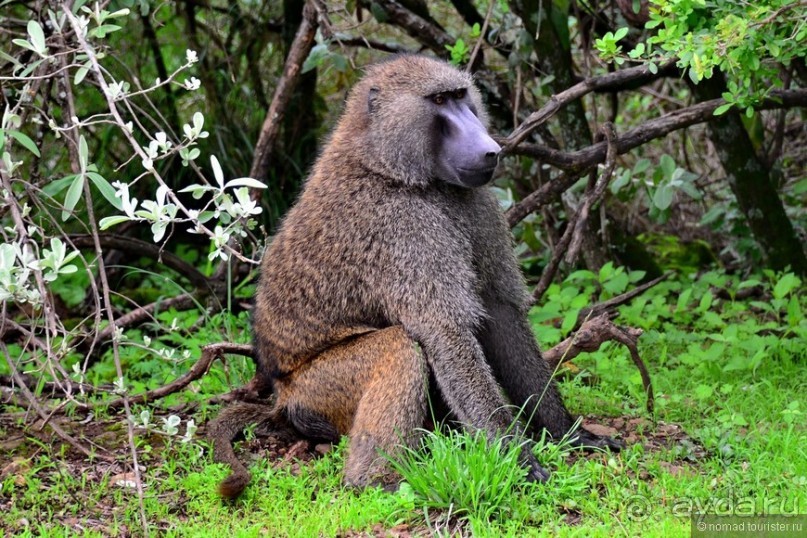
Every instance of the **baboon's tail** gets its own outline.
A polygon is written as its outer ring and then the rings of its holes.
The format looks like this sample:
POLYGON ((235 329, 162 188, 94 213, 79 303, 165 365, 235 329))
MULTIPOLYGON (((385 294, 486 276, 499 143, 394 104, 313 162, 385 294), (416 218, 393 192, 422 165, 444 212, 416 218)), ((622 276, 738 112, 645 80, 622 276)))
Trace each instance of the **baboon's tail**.
POLYGON ((254 423, 259 425, 262 430, 283 432, 288 431, 290 427, 285 418, 283 411, 270 404, 260 404, 240 402, 236 402, 221 410, 218 416, 207 425, 207 437, 212 441, 214 461, 230 464, 232 473, 220 483, 218 490, 223 497, 233 499, 240 495, 251 480, 251 475, 245 466, 236 456, 232 443, 233 439, 241 433, 246 426, 254 423))

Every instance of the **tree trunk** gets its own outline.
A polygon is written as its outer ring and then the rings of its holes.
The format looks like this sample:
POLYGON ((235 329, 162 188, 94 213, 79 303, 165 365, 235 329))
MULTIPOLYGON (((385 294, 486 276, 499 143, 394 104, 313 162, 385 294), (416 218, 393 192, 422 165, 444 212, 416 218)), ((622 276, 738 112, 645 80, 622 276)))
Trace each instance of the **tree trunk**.
MULTIPOLYGON (((512 10, 522 19, 526 30, 534 37, 534 47, 540 69, 543 73, 553 75, 554 79, 548 84, 552 93, 556 94, 576 84, 569 44, 564 44, 552 19, 559 16, 565 23, 566 13, 559 13, 551 1, 541 0, 518 0, 511 3, 512 10)), ((580 99, 568 104, 558 112, 558 116, 565 149, 574 150, 589 146, 592 142, 592 134, 587 121, 584 106, 580 99)), ((607 247, 602 240, 600 214, 596 212, 590 216, 587 224, 582 253, 586 266, 593 271, 598 271, 610 258, 607 247)))
MULTIPOLYGON (((709 124, 709 136, 716 149, 731 188, 769 267, 776 270, 782 270, 789 266, 796 274, 807 275, 807 259, 803 246, 796 235, 772 180, 769 169, 756 153, 749 136, 737 112, 733 111, 714 118, 709 124)), ((701 101, 718 98, 727 90, 723 74, 717 73, 711 78, 693 86, 693 93, 701 101)))

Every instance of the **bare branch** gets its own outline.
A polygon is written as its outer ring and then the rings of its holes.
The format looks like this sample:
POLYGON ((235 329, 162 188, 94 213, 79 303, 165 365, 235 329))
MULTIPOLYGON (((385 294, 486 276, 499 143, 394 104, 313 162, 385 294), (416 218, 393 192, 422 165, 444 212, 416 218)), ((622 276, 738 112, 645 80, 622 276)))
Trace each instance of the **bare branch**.
MULTIPOLYGON (((616 139, 617 153, 621 155, 651 140, 662 137, 676 130, 709 121, 717 108, 726 102, 722 99, 712 99, 684 108, 647 121, 643 125, 627 131, 616 139)), ((565 152, 533 144, 521 144, 511 147, 509 153, 530 156, 567 171, 579 171, 605 161, 608 143, 600 142, 575 152, 565 152)), ((756 107, 757 110, 803 107, 807 106, 807 89, 776 90, 775 88, 766 100, 756 107)))
POLYGON ((438 56, 445 57, 447 53, 446 45, 452 45, 454 41, 445 31, 402 6, 399 2, 392 0, 378 0, 374 3, 386 13, 389 18, 387 22, 399 27, 416 40, 435 52, 438 56))
POLYGON ((573 172, 566 172, 549 181, 509 209, 504 215, 511 229, 528 215, 553 200, 560 194, 572 186, 581 177, 589 170, 581 170, 573 172))
POLYGON ((605 136, 608 146, 605 168, 595 185, 586 193, 579 209, 576 214, 573 236, 566 255, 566 263, 572 265, 576 262, 583 239, 583 234, 587 224, 590 211, 604 196, 606 188, 612 177, 616 164, 615 128, 612 123, 606 122, 600 128, 600 132, 605 136))
POLYGON ((622 84, 634 80, 656 75, 649 70, 648 65, 641 65, 586 79, 563 91, 551 97, 548 103, 539 110, 533 113, 516 129, 508 137, 504 142, 503 151, 508 152, 526 138, 530 133, 557 113, 563 106, 580 98, 593 91, 617 84, 622 84))
MULTIPOLYGON (((129 404, 138 404, 162 398, 185 388, 193 381, 201 378, 206 374, 215 359, 223 359, 225 354, 238 354, 254 358, 252 346, 244 344, 222 343, 204 345, 200 358, 187 373, 168 384, 147 392, 128 397, 129 404)), ((126 399, 125 397, 101 405, 111 408, 118 408, 125 405, 126 399)))
POLYGON ((578 315, 576 326, 580 327, 587 319, 597 317, 606 313, 615 311, 617 307, 627 303, 664 280, 668 279, 675 272, 669 271, 664 274, 629 291, 602 302, 590 307, 583 308, 578 315))
POLYGON ((654 394, 651 380, 647 369, 638 352, 636 342, 643 332, 639 329, 619 327, 613 324, 608 314, 602 314, 585 321, 579 330, 559 344, 543 353, 543 357, 549 364, 552 369, 556 368, 560 363, 569 361, 584 352, 592 352, 598 350, 606 341, 616 341, 626 346, 629 350, 632 359, 640 373, 647 398, 646 405, 648 413, 652 414, 654 410, 654 394))
MULTIPOLYGON (((275 90, 270 106, 263 123, 256 147, 250 173, 250 177, 263 181, 267 176, 271 156, 282 125, 282 121, 288 105, 299 82, 303 63, 313 47, 318 26, 317 10, 313 2, 309 1, 303 8, 303 19, 296 33, 287 56, 283 72, 275 90)), ((254 200, 259 198, 262 191, 258 189, 251 189, 250 196, 254 200)))
MULTIPOLYGON (((217 289, 221 287, 220 283, 208 278, 199 271, 195 267, 174 254, 166 251, 160 246, 138 239, 115 234, 100 234, 98 238, 99 243, 102 248, 119 250, 131 255, 147 257, 155 260, 176 271, 186 278, 195 286, 203 291, 216 293, 217 289)), ((94 248, 94 238, 89 234, 70 234, 69 238, 77 248, 94 248)))

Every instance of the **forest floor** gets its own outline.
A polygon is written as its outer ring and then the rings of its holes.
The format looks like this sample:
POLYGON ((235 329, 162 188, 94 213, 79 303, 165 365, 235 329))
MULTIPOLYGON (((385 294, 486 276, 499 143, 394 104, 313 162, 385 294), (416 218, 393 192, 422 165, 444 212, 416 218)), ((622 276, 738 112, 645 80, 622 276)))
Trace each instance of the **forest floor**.
MULTIPOLYGON (((428 436, 430 451, 414 465, 424 475, 411 477, 397 491, 345 489, 340 482, 346 443, 334 446, 256 436, 249 430, 237 453, 249 466, 254 479, 239 500, 224 503, 215 490, 229 469, 212 461, 203 426, 219 409, 208 402, 228 386, 196 384, 189 390, 153 404, 133 407, 135 440, 143 485, 142 511, 135 484, 126 421, 121 413, 100 409, 93 415, 73 410, 50 419, 100 456, 90 461, 17 407, 0 405, 0 536, 143 536, 143 517, 152 536, 469 536, 690 536, 692 516, 704 513, 744 516, 807 514, 807 319, 807 299, 798 287, 746 300, 720 299, 712 280, 692 282, 667 282, 620 310, 619 323, 643 328, 639 349, 653 377, 657 403, 653 415, 647 412, 641 380, 624 347, 610 344, 576 359, 559 373, 560 387, 572 412, 584 416, 585 428, 625 440, 626 448, 618 454, 572 450, 568 446, 538 443, 534 453, 552 475, 546 484, 526 484, 518 480, 520 467, 495 451, 477 453, 468 435, 428 436), (192 437, 182 438, 189 420, 201 425, 192 437), (512 486, 501 487, 507 477, 517 477, 512 486)), ((590 293, 568 282, 546 294, 552 299, 530 314, 541 346, 551 346, 565 335, 554 312, 565 312, 569 304, 552 304, 590 293)), ((212 370, 208 377, 216 381, 220 373, 212 370)))

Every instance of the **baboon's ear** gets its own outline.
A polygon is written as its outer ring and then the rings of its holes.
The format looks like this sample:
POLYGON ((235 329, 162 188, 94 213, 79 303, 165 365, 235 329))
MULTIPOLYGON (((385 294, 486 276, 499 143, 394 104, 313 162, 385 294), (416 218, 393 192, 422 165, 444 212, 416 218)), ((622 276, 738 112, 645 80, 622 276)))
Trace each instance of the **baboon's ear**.
POLYGON ((377 98, 378 100, 378 94, 380 93, 378 88, 370 87, 368 94, 368 112, 371 116, 376 112, 378 105, 377 98))

